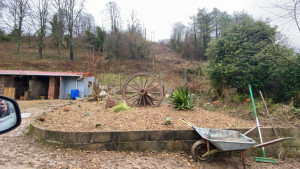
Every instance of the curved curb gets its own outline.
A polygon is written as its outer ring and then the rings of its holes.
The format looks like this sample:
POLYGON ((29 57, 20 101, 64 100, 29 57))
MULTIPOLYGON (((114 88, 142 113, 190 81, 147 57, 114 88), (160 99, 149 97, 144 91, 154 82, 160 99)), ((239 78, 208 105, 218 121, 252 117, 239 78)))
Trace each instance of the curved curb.
MULTIPOLYGON (((133 131, 114 131, 92 132, 75 132, 52 130, 46 128, 33 121, 30 125, 30 132, 35 139, 45 143, 59 145, 66 147, 83 150, 94 151, 141 151, 145 152, 158 151, 189 151, 195 141, 199 140, 200 136, 193 130, 155 130, 133 131)), ((295 137, 296 141, 286 141, 282 143, 282 146, 289 151, 288 154, 292 156, 300 156, 300 132, 299 128, 278 128, 276 132, 283 137, 295 137)), ((264 140, 270 140, 274 139, 274 136, 272 128, 261 128, 263 134, 264 140)), ((268 154, 276 155, 276 151, 272 151, 278 149, 279 144, 275 144, 266 148, 269 149, 268 154)), ((259 140, 257 132, 255 131, 248 135, 255 140, 259 140)), ((244 133, 248 129, 233 129, 244 133)))
POLYGON ((39 141, 51 144, 60 145, 71 148, 84 150, 117 151, 189 151, 191 146, 195 141, 200 139, 200 136, 193 130, 158 130, 136 131, 114 131, 92 132, 73 132, 53 130, 46 129, 35 122, 31 122, 30 127, 30 132, 34 138, 39 141))

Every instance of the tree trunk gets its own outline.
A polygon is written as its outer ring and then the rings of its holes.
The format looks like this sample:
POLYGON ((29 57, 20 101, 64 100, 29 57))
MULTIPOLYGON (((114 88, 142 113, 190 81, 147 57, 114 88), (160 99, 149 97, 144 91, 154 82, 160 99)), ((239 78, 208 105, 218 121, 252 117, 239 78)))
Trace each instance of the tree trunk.
POLYGON ((58 36, 57 39, 58 37, 57 42, 58 47, 57 45, 58 52, 59 56, 61 54, 62 44, 62 38, 64 38, 60 35, 62 35, 61 26, 61 24, 59 24, 58 33, 57 34, 58 36))
POLYGON ((19 53, 20 44, 22 32, 21 33, 22 29, 22 22, 23 18, 21 17, 20 16, 19 23, 19 24, 17 32, 17 36, 16 51, 17 56, 19 53))
POLYGON ((74 60, 73 51, 73 38, 72 31, 74 30, 69 30, 70 36, 69 41, 70 45, 69 43, 70 47, 70 60, 74 61, 72 60, 74 60))
POLYGON ((119 54, 119 48, 120 38, 120 34, 118 33, 116 33, 117 35, 116 47, 115 45, 116 49, 116 57, 119 58, 120 57, 119 54))
POLYGON ((62 42, 62 38, 63 37, 59 36, 58 41, 58 52, 59 56, 61 54, 62 44, 61 46, 62 42))
POLYGON ((20 43, 20 39, 21 38, 17 37, 16 48, 16 53, 18 56, 19 53, 20 43))
MULTIPOLYGON (((39 35, 39 58, 42 59, 42 54, 43 50, 42 52, 43 48, 43 35, 39 35)), ((42 34, 42 33, 41 32, 41 34, 42 34)))
POLYGON ((28 40, 27 38, 28 46, 29 48, 31 44, 31 35, 29 31, 28 36, 28 40))

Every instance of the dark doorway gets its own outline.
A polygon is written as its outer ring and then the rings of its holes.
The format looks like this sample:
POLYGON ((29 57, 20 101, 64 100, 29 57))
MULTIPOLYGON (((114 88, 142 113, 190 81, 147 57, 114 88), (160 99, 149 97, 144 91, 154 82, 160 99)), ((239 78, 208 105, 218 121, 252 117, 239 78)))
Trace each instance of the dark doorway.
POLYGON ((60 87, 60 77, 55 77, 55 86, 54 99, 59 99, 60 87))
POLYGON ((17 76, 15 77, 14 78, 14 86, 16 90, 15 93, 15 98, 17 99, 21 99, 19 98, 24 97, 25 93, 29 91, 29 76, 17 76))
POLYGON ((44 98, 47 98, 48 96, 49 81, 49 77, 47 76, 32 76, 32 78, 29 82, 30 93, 31 99, 41 99, 41 96, 44 96, 44 98))

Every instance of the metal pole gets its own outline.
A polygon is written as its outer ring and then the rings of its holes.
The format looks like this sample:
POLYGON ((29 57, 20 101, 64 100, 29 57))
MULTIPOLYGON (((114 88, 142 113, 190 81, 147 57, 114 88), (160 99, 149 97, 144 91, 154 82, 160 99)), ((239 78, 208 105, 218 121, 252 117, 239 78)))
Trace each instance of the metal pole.
MULTIPOLYGON (((260 139, 261 145, 263 142, 261 132, 257 114, 255 105, 253 96, 251 88, 251 86, 249 83, 248 87, 249 85, 249 89, 252 102, 253 106, 253 108, 255 115, 258 131, 260 139)), ((264 159, 266 157, 265 154, 264 147, 262 147, 263 155, 264 159)))

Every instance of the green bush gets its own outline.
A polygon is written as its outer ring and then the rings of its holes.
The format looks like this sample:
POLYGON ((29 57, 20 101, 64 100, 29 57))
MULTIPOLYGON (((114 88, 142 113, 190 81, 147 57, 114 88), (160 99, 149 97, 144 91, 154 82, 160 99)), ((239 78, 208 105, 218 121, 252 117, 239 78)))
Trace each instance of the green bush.
POLYGON ((195 94, 190 93, 188 89, 189 88, 184 87, 177 90, 176 90, 172 93, 170 98, 172 103, 177 110, 188 110, 193 108, 194 104, 195 94))
POLYGON ((5 36, 0 36, 0 41, 11 41, 13 39, 8 35, 3 35, 5 36))
POLYGON ((115 112, 128 111, 132 109, 126 104, 127 103, 120 102, 122 103, 117 104, 114 109, 113 111, 115 112))
POLYGON ((249 95, 240 94, 236 93, 234 93, 234 94, 230 96, 231 101, 235 102, 236 103, 240 103, 245 100, 245 99, 249 97, 249 95))
POLYGON ((188 73, 197 77, 203 76, 204 74, 202 68, 199 66, 195 68, 188 68, 186 69, 187 73, 188 73))
POLYGON ((13 38, 9 35, 6 35, 4 31, 1 29, 0 30, 0 41, 11 41, 12 39, 13 38))
POLYGON ((224 88, 236 88, 239 94, 249 94, 248 84, 252 85, 254 94, 258 96, 258 91, 260 90, 264 92, 267 98, 271 98, 276 102, 288 102, 293 98, 295 99, 300 88, 300 59, 299 55, 293 55, 293 50, 278 44, 273 44, 276 40, 276 28, 270 27, 267 22, 253 20, 248 18, 233 25, 228 29, 217 39, 210 43, 208 50, 209 63, 207 69, 212 85, 221 96, 224 88))

